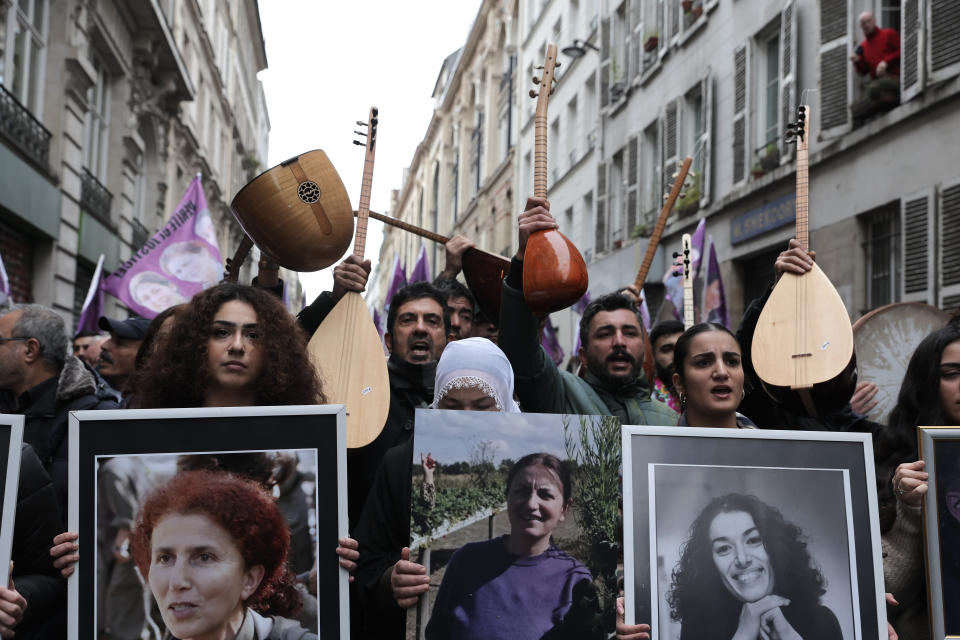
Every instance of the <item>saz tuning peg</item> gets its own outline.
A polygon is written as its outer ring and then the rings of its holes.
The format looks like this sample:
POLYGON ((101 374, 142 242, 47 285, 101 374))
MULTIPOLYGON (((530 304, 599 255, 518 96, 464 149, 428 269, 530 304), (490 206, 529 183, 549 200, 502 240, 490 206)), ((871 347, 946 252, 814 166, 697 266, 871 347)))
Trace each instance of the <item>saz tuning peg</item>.
POLYGON ((540 94, 532 89, 529 92, 529 96, 532 98, 536 98, 540 94))

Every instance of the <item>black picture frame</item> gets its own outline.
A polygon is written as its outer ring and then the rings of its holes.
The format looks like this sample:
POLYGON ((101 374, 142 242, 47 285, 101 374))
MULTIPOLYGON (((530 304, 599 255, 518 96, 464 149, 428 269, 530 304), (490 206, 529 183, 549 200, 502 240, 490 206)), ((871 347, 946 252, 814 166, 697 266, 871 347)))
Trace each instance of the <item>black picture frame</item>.
POLYGON ((346 432, 345 409, 343 405, 305 405, 297 406, 95 411, 71 412, 69 425, 70 483, 68 489, 68 529, 79 533, 81 545, 80 559, 74 573, 68 580, 69 639, 96 638, 97 622, 97 483, 98 459, 105 457, 135 456, 140 457, 161 454, 195 454, 314 450, 316 455, 316 543, 313 550, 318 562, 318 625, 321 638, 349 639, 348 573, 340 567, 334 548, 338 539, 348 535, 346 484, 346 432))
POLYGON ((808 545, 814 565, 834 577, 834 592, 826 591, 820 604, 838 603, 837 610, 849 606, 849 615, 831 610, 839 622, 845 640, 885 637, 887 630, 877 502, 872 446, 869 434, 770 430, 623 426, 624 491, 625 595, 626 623, 652 622, 652 639, 666 638, 667 624, 676 624, 665 596, 673 582, 672 573, 685 571, 664 550, 679 544, 671 553, 680 558, 695 519, 711 500, 732 494, 751 495, 780 511, 784 520, 797 526, 808 545), (689 487, 686 493, 666 490, 684 483, 689 487), (683 471, 673 477, 665 471, 675 467, 683 471), (658 528, 658 519, 675 524, 673 530, 661 522, 658 528), (824 569, 825 560, 842 558, 824 569))

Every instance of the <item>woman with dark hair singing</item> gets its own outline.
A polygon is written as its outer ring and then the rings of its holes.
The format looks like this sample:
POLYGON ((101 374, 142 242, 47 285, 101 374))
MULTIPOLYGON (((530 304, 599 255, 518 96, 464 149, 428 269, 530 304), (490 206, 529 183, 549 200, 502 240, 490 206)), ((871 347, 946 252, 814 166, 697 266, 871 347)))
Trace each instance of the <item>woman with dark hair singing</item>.
POLYGON ((680 561, 674 570, 668 598, 672 618, 682 624, 680 640, 842 640, 842 633, 835 614, 819 602, 825 591, 823 577, 811 559, 801 528, 784 520, 779 511, 753 496, 733 493, 714 498, 698 515, 682 548, 680 561))
POLYGON ((308 640, 318 638, 284 616, 294 616, 302 606, 286 561, 290 540, 286 522, 271 497, 253 482, 221 472, 190 471, 180 473, 149 496, 140 509, 132 539, 133 558, 155 597, 168 632, 180 640, 207 638, 247 638, 251 640, 308 640))

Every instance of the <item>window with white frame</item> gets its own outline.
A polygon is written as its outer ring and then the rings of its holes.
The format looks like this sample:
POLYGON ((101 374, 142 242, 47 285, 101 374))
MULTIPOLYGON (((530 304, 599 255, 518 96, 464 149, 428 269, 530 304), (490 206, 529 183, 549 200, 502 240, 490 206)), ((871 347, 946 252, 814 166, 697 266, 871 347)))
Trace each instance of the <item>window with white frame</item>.
POLYGON ((459 207, 460 177, 460 143, 459 126, 455 126, 452 131, 452 139, 451 143, 453 156, 453 164, 451 172, 451 183, 453 187, 451 195, 451 212, 453 225, 457 222, 459 207))
POLYGON ((471 148, 471 173, 472 179, 471 183, 472 189, 471 197, 475 196, 483 185, 483 137, 484 115, 482 109, 476 108, 476 114, 475 127, 472 133, 471 148))
POLYGON ((20 0, 6 7, 6 23, 0 15, 0 81, 34 116, 39 116, 42 110, 43 89, 47 33, 48 7, 48 0, 20 0))
POLYGON ((593 149, 597 141, 596 115, 597 111, 596 72, 590 74, 583 86, 584 97, 582 113, 583 113, 583 125, 579 130, 585 134, 586 142, 586 150, 593 149))
POLYGON ((611 248, 619 248, 624 238, 624 208, 625 196, 624 149, 622 148, 613 155, 609 167, 608 197, 609 241, 611 248))
MULTIPOLYGON (((551 188, 559 179, 562 174, 562 166, 560 160, 561 153, 556 152, 547 154, 547 168, 549 183, 551 188)), ((560 141, 560 119, 558 115, 551 123, 549 129, 549 136, 548 140, 553 140, 555 145, 559 145, 560 141)))
POLYGON ((755 161, 763 165, 765 170, 775 168, 779 163, 780 102, 780 22, 779 17, 757 36, 756 42, 758 65, 757 74, 758 84, 756 94, 758 98, 756 130, 755 161))
POLYGON ((578 122, 578 98, 575 94, 567 104, 566 111, 566 125, 563 132, 563 151, 562 155, 566 160, 566 169, 569 170, 575 165, 579 158, 577 146, 578 122))
POLYGON ((514 69, 516 62, 516 57, 511 54, 504 53, 504 69, 500 84, 498 128, 500 136, 499 145, 499 161, 503 162, 506 158, 513 143, 513 126, 514 69))
POLYGON ((661 162, 659 120, 656 120, 643 130, 641 149, 641 169, 642 173, 641 184, 641 203, 645 221, 653 220, 660 203, 661 162))
POLYGON ((85 120, 84 165, 94 177, 102 183, 106 182, 109 143, 110 79, 108 71, 105 64, 98 54, 94 53, 91 57, 91 63, 95 71, 95 82, 87 90, 87 111, 85 120))
POLYGON ((898 200, 863 214, 861 218, 865 231, 864 247, 866 260, 866 310, 900 301, 900 205, 898 200))

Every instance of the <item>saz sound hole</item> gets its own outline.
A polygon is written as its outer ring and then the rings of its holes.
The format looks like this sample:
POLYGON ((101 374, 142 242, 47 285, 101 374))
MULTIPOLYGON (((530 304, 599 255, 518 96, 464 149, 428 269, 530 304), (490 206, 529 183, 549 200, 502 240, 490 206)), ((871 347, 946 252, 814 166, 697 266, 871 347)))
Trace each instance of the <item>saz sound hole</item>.
POLYGON ((297 192, 300 199, 307 204, 312 204, 316 202, 320 199, 321 192, 317 184, 311 181, 306 181, 299 184, 297 192))

